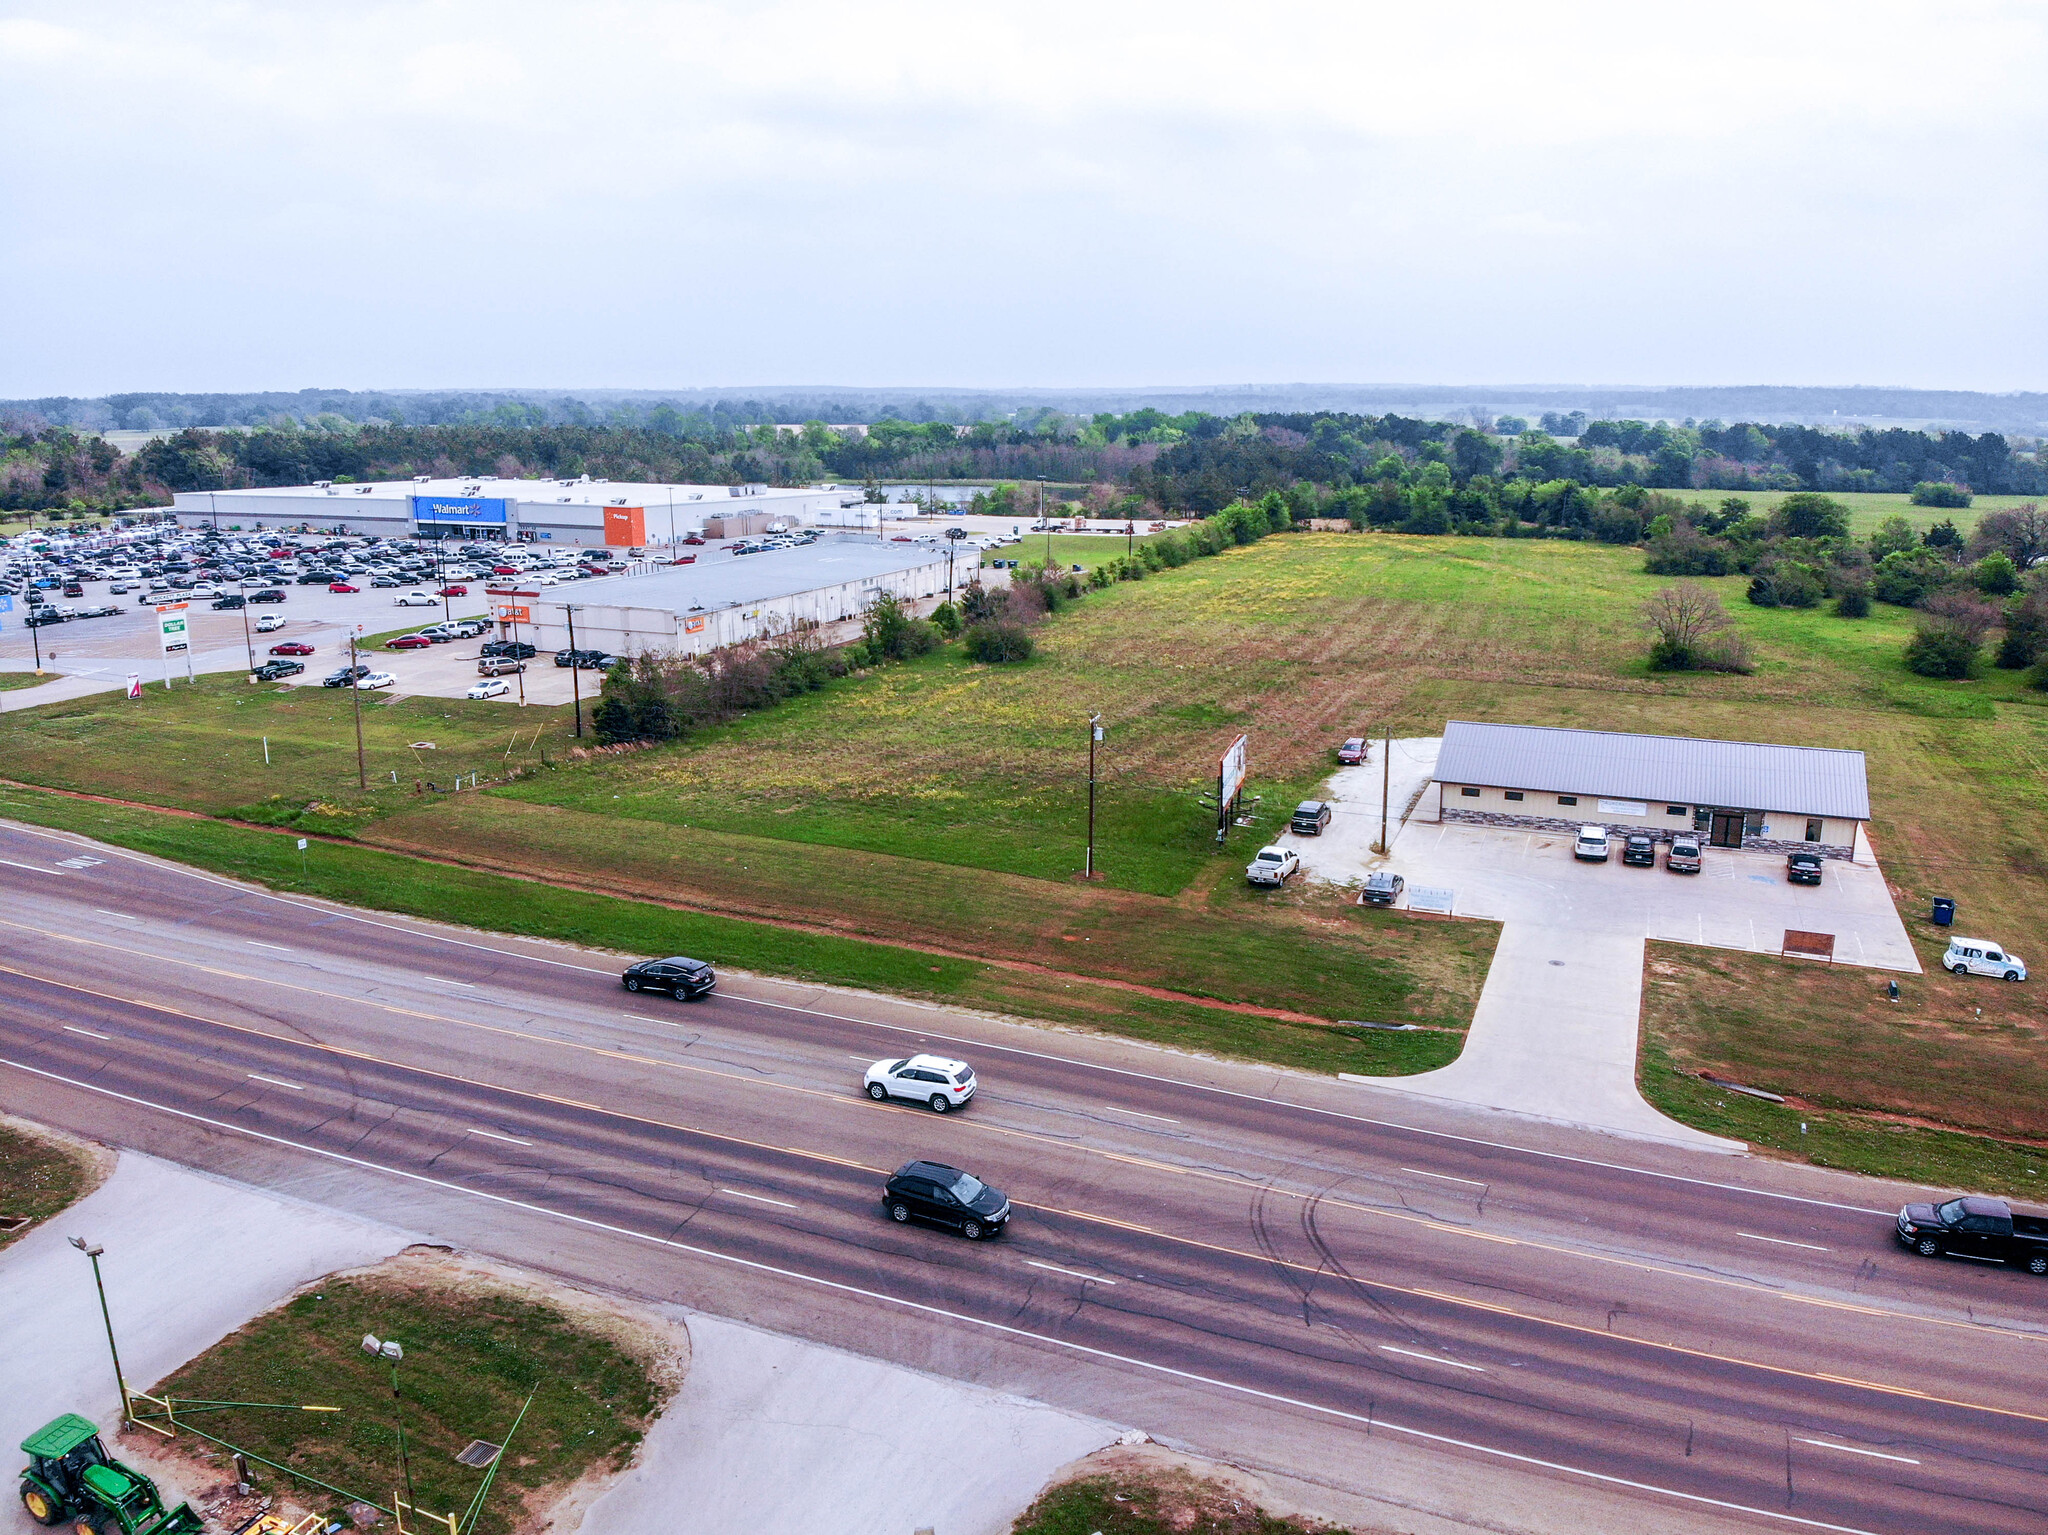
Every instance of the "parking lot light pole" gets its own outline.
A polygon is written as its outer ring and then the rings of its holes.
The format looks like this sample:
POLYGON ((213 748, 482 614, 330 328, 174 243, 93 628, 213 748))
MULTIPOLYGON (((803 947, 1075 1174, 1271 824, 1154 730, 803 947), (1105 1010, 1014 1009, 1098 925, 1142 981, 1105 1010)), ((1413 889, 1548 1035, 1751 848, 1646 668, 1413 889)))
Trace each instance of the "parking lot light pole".
POLYGON ((1086 858, 1084 868, 1084 879, 1095 879, 1094 857, 1097 777, 1097 745, 1102 742, 1104 736, 1100 713, 1090 713, 1089 723, 1088 820, 1086 858))
POLYGON ((85 1239, 73 1237, 69 1239, 73 1246, 86 1254, 92 1263, 93 1271, 121 1403, 124 1422, 132 1418, 131 1403, 120 1364, 99 1262, 104 1250, 102 1246, 88 1243, 85 1239))
POLYGON ((357 657, 356 634, 352 629, 349 636, 350 687, 353 703, 360 790, 367 791, 367 780, 360 697, 360 678, 357 674, 357 657))
POLYGON ((253 654, 253 637, 250 630, 246 586, 246 577, 237 576, 238 594, 241 598, 241 615, 245 633, 245 650, 247 654, 248 668, 252 674, 256 669, 253 654))
POLYGON ((1384 857, 1388 852, 1388 828, 1391 761, 1391 721, 1385 726, 1386 734, 1383 749, 1383 775, 1382 820, 1379 840, 1373 851, 1384 857))
POLYGON ((580 657, 577 652, 573 625, 574 605, 563 604, 566 615, 572 678, 572 696, 574 703, 574 736, 580 739, 584 733, 580 703, 580 657))

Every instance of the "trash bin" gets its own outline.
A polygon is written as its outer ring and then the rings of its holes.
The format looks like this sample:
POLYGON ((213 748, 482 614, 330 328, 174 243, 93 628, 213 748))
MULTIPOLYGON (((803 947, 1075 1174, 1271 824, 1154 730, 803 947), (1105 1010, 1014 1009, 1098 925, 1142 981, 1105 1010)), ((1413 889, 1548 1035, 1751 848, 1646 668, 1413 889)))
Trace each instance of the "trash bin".
POLYGON ((1932 901, 1932 920, 1935 925, 1947 927, 1952 924, 1956 906, 1955 900, 1948 898, 1938 897, 1932 901))

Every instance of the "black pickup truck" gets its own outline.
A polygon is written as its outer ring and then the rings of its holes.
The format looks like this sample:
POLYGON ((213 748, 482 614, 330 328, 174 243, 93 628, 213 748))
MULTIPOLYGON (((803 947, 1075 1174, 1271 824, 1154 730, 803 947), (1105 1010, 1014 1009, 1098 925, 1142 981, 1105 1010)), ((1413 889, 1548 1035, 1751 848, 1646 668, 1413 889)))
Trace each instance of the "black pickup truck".
POLYGON ((1970 1196, 1951 1199, 1938 1205, 1907 1204, 1897 1217, 1895 1235, 1900 1244, 1928 1257, 1951 1255, 1985 1261, 2003 1261, 2038 1275, 2048 1275, 2048 1218, 2014 1213, 2006 1201, 1997 1198, 1970 1196))

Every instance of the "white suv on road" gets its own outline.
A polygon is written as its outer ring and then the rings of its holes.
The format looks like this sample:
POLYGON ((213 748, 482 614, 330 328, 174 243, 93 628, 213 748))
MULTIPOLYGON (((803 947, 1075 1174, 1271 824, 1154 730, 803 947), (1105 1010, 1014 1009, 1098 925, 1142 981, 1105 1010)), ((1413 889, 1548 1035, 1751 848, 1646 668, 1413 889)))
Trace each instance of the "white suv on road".
POLYGON ((897 1098, 926 1103, 934 1112, 944 1113, 962 1106, 975 1094, 977 1083, 973 1069, 964 1062, 922 1053, 905 1059, 876 1061, 865 1073, 864 1089, 876 1102, 897 1098))
POLYGON ((1983 940, 1953 936, 1942 959, 1943 967, 1957 975, 1970 974, 1992 977, 2017 982, 2026 980, 2027 972, 2025 962, 2001 945, 1983 940))

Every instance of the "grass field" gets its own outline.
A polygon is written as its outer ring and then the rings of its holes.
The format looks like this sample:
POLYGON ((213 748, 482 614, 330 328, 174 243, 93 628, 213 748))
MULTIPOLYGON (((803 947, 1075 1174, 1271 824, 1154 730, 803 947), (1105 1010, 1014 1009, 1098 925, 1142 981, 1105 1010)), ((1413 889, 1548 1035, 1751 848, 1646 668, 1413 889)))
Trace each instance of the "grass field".
MULTIPOLYGON (((1923 507, 1912 504, 1908 492, 1826 492, 1832 498, 1850 507, 1852 535, 1866 539, 1882 521, 1894 515, 1904 517, 1917 532, 1924 532, 1942 519, 1952 519, 1958 528, 1967 533, 1985 513, 2045 499, 2037 496, 2001 495, 1976 495, 1969 508, 1955 509, 1923 507)), ((1748 496, 1759 512, 1782 499, 1782 492, 1748 496)), ((1701 491, 1698 495, 1711 501, 1726 493, 1701 491)))
POLYGON ((39 1129, 19 1122, 0 1119, 0 1249, 5 1247, 36 1226, 76 1202, 97 1184, 100 1175, 86 1153, 39 1129))
MULTIPOLYGON (((395 1486, 402 1488, 390 1365, 359 1351, 365 1334, 399 1341, 406 1355, 397 1368, 416 1506, 431 1513, 464 1512, 486 1475, 453 1459, 474 1439, 502 1445, 530 1392, 533 1397, 473 1528, 480 1535, 498 1535, 529 1523, 524 1501, 598 1469, 624 1467, 671 1385, 672 1366, 537 1298, 490 1282, 455 1266, 402 1257, 368 1274, 330 1276, 240 1329, 151 1389, 154 1395, 189 1399, 321 1404, 342 1409, 336 1413, 218 1412, 193 1419, 208 1432, 388 1510, 395 1486)), ((350 1500, 301 1483, 294 1500, 342 1519, 350 1500)), ((259 1483, 277 1491, 285 1478, 259 1465, 259 1483)))
POLYGON ((991 551, 983 557, 983 565, 997 558, 1040 563, 1048 557, 1048 544, 1052 561, 1063 569, 1078 564, 1090 570, 1099 565, 1123 556, 1155 535, 1140 533, 1132 539, 1119 535, 1055 533, 1051 535, 1024 533, 1021 542, 991 551))
POLYGON ((1177 1469, 1135 1469, 1108 1475, 1086 1477, 1047 1489, 1013 1525, 1012 1535, 1303 1535, 1314 1530, 1326 1535, 1346 1535, 1336 1527, 1276 1516, 1248 1502, 1239 1491, 1177 1469))

